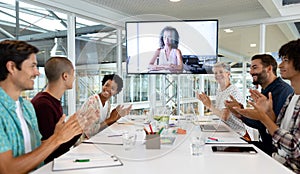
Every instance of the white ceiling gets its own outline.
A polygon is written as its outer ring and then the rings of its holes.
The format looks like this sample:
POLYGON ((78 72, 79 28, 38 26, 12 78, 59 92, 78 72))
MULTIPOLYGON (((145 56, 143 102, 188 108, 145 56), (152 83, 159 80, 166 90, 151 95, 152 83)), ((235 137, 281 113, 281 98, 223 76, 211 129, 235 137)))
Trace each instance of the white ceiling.
POLYGON ((173 3, 167 0, 121 0, 117 1, 107 0, 87 0, 85 1, 100 7, 107 7, 123 13, 129 16, 138 16, 148 14, 157 14, 165 16, 168 16, 180 19, 198 19, 217 18, 221 21, 232 22, 242 20, 256 19, 268 17, 268 15, 265 11, 261 4, 256 0, 194 0, 183 0, 179 2, 173 3))
POLYGON ((22 0, 26 2, 34 3, 66 12, 72 12, 91 19, 96 20, 117 26, 124 27, 125 21, 134 19, 151 20, 174 19, 219 19, 219 28, 231 28, 235 31, 230 34, 225 34, 222 29, 219 32, 219 53, 227 57, 232 58, 238 61, 243 57, 247 58, 259 52, 259 42, 260 44, 259 35, 260 31, 259 24, 264 23, 268 24, 265 31, 267 31, 265 45, 265 51, 277 51, 282 44, 292 39, 298 38, 299 34, 293 22, 291 21, 299 21, 300 17, 300 5, 295 5, 281 6, 281 0, 182 0, 179 2, 173 3, 168 0, 79 0, 22 0), (257 43, 257 48, 250 48, 250 43, 257 43), (281 25, 277 25, 278 21, 281 25))

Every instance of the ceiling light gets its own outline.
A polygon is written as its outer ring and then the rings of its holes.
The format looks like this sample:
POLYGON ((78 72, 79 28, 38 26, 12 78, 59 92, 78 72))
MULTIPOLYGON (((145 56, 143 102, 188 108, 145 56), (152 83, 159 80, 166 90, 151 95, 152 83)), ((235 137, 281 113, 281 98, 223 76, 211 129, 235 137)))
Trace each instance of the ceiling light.
POLYGON ((253 48, 257 46, 256 45, 255 43, 251 43, 253 44, 249 44, 251 45, 249 46, 253 48))
POLYGON ((232 33, 234 31, 231 29, 224 29, 224 32, 228 33, 232 33))
POLYGON ((65 49, 62 45, 62 38, 55 38, 54 40, 55 44, 51 50, 50 53, 50 57, 67 57, 67 54, 65 49))
POLYGON ((182 0, 180 0, 168 0, 171 2, 178 2, 182 0))

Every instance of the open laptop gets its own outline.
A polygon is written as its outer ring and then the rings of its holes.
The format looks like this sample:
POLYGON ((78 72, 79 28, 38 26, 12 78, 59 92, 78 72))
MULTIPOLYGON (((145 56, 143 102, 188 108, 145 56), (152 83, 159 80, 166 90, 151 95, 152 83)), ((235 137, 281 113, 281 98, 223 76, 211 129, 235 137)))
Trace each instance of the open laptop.
POLYGON ((204 132, 229 132, 230 130, 225 125, 215 124, 207 124, 203 125, 200 125, 201 130, 204 132))

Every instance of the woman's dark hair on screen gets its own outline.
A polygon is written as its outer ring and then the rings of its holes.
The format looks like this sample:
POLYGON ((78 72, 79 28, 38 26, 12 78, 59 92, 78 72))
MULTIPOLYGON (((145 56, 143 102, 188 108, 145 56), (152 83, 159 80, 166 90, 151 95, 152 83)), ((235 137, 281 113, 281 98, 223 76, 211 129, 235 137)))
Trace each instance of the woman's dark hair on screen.
POLYGON ((178 32, 175 28, 170 26, 167 26, 161 31, 160 36, 160 48, 163 48, 165 46, 163 38, 165 30, 166 31, 171 31, 172 35, 171 46, 171 48, 176 48, 176 49, 178 48, 179 40, 179 36, 178 32))

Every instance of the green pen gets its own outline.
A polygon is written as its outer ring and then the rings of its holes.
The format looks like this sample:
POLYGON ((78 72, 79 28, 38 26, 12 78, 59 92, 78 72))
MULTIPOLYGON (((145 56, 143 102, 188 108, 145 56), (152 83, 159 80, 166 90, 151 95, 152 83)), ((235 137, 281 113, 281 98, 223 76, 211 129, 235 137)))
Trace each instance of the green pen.
POLYGON ((77 159, 73 162, 89 162, 91 160, 89 159, 77 159))
POLYGON ((163 126, 159 131, 158 134, 160 135, 162 132, 164 128, 163 126))

